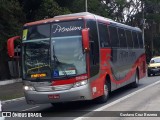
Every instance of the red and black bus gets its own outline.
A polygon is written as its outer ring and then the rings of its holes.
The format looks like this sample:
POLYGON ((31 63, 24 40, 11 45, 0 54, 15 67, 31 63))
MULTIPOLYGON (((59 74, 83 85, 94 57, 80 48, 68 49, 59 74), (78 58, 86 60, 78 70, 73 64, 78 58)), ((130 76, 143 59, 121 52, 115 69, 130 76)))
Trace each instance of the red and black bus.
MULTIPOLYGON (((146 62, 144 44, 142 37, 142 32, 139 28, 128 26, 100 16, 86 12, 79 13, 57 16, 53 18, 29 23, 25 24, 23 28, 22 45, 22 77, 24 85, 25 97, 28 104, 51 103, 53 104, 63 102, 83 100, 89 100, 96 99, 97 101, 102 103, 107 101, 109 93, 123 86, 130 84, 134 87, 137 87, 140 79, 146 75, 146 62)), ((11 38, 9 44, 9 51, 12 51, 10 56, 13 56, 13 42, 16 38, 11 38)))

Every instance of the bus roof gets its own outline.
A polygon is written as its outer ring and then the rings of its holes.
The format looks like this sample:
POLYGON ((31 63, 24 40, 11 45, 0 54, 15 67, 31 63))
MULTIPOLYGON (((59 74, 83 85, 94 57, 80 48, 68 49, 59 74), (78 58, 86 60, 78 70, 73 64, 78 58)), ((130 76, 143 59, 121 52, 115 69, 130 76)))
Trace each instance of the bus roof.
POLYGON ((136 27, 133 27, 120 23, 117 22, 112 20, 112 19, 107 18, 97 15, 87 12, 79 12, 81 13, 77 13, 62 15, 56 16, 52 18, 48 19, 41 20, 33 22, 27 23, 23 26, 28 26, 40 24, 48 23, 56 21, 71 20, 80 19, 84 18, 82 19, 97 19, 98 21, 107 22, 108 24, 112 24, 116 26, 122 27, 128 29, 136 30, 137 31, 141 31, 140 28, 136 27))
POLYGON ((64 15, 55 16, 55 17, 48 19, 41 20, 33 22, 27 23, 23 26, 27 26, 34 25, 48 23, 56 21, 60 21, 63 20, 61 21, 66 20, 73 20, 83 18, 88 18, 86 17, 93 19, 94 19, 94 16, 90 13, 86 12, 82 12, 80 13, 76 13, 64 15))

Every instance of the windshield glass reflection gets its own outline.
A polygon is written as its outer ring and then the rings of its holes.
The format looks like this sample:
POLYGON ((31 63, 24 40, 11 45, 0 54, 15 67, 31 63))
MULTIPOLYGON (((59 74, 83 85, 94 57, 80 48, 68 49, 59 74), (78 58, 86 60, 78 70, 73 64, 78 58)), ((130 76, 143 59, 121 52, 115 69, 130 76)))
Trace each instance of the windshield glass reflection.
POLYGON ((49 77, 51 73, 50 72, 50 52, 49 48, 50 48, 49 40, 40 40, 42 41, 37 40, 39 41, 26 42, 24 45, 24 56, 25 54, 24 60, 25 58, 24 66, 24 70, 26 74, 26 76, 24 77, 30 78, 32 74, 39 73, 45 73, 46 75, 45 79, 46 78, 50 78, 49 77))
POLYGON ((82 37, 80 36, 70 36, 66 37, 58 37, 52 38, 53 55, 52 58, 54 65, 53 63, 54 70, 53 77, 55 77, 64 76, 65 74, 70 75, 79 75, 85 73, 86 73, 86 69, 85 54, 83 54, 82 47, 82 37), (56 59, 55 57, 56 55, 56 59))

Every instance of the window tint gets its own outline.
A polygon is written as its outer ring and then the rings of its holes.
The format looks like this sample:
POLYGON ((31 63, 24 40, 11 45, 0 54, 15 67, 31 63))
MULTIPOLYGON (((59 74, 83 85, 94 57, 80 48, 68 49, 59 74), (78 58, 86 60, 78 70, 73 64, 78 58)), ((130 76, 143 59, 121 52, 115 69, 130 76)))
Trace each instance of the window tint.
POLYGON ((100 39, 100 43, 101 47, 108 47, 110 44, 109 38, 108 29, 106 25, 101 23, 99 23, 99 31, 100 39))
POLYGON ((136 32, 132 32, 133 39, 134 43, 134 48, 139 48, 139 43, 138 39, 137 34, 136 32))
POLYGON ((28 33, 27 40, 39 39, 48 38, 50 37, 50 25, 48 24, 43 24, 45 25, 41 25, 33 26, 28 28, 28 33))
POLYGON ((87 22, 87 26, 90 30, 89 31, 90 47, 90 70, 91 68, 90 75, 92 76, 96 76, 94 75, 98 74, 99 70, 99 46, 97 30, 96 22, 91 20, 88 20, 87 22))
POLYGON ((119 41, 117 32, 117 28, 113 26, 109 26, 110 37, 111 41, 111 46, 114 47, 119 47, 119 41))
POLYGON ((131 31, 127 30, 126 31, 127 43, 129 48, 133 48, 133 44, 132 35, 131 31))
POLYGON ((140 32, 138 32, 138 36, 140 48, 143 48, 143 42, 142 33, 140 32))
POLYGON ((92 20, 88 21, 87 26, 87 28, 88 26, 90 30, 89 33, 90 33, 89 36, 90 40, 90 44, 92 44, 91 47, 93 46, 93 48, 91 49, 93 53, 93 56, 95 56, 94 60, 94 64, 99 64, 99 56, 98 58, 99 54, 99 46, 98 37, 96 23, 95 21, 90 21, 92 20))
POLYGON ((120 43, 120 47, 124 47, 122 48, 127 47, 126 38, 124 29, 120 28, 118 28, 118 32, 120 43))

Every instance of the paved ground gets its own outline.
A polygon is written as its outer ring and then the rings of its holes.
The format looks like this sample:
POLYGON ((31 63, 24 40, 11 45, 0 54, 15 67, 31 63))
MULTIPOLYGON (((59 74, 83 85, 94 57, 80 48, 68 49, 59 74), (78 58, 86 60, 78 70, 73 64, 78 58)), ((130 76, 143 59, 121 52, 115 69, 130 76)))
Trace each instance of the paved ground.
POLYGON ((24 95, 23 91, 22 82, 16 82, 18 83, 14 83, 5 85, 0 85, 0 99, 1 101, 13 99, 21 97, 25 96, 24 95))
MULTIPOLYGON (((158 83, 139 92, 138 92, 132 96, 129 97, 123 100, 120 100, 110 106, 106 106, 102 108, 101 107, 101 112, 93 113, 89 115, 91 118, 83 118, 83 120, 93 120, 92 118, 95 117, 99 120, 103 120, 105 119, 101 117, 110 116, 120 116, 120 118, 116 117, 107 117, 107 120, 118 120, 116 119, 123 120, 127 120, 125 119, 134 120, 146 120, 146 117, 151 117, 147 119, 149 120, 153 119, 155 120, 160 120, 160 94, 159 96, 160 88, 160 81, 156 82, 158 83), (118 112, 119 111, 121 112, 118 112), (157 116, 159 117, 156 117, 157 116)), ((79 120, 81 119, 77 119, 75 120, 79 120)))
MULTIPOLYGON (((160 102, 159 104, 160 98, 160 94, 159 96, 160 88, 160 76, 154 76, 152 77, 147 77, 141 80, 138 88, 132 88, 129 86, 119 89, 118 90, 113 92, 110 97, 107 103, 101 104, 95 104, 94 102, 90 101, 78 102, 64 103, 59 106, 53 106, 50 104, 42 104, 30 105, 26 104, 26 103, 25 99, 18 100, 13 102, 5 103, 3 105, 4 111, 17 111, 22 112, 20 111, 27 112, 38 112, 42 113, 42 116, 46 114, 48 116, 53 116, 51 117, 42 118, 38 118, 39 120, 43 119, 52 120, 73 120, 73 119, 77 120, 81 120, 84 119, 83 116, 95 110, 97 110, 101 109, 99 115, 98 113, 97 117, 92 117, 86 120, 94 119, 95 120, 99 119, 106 120, 135 120, 151 120, 149 119, 155 120, 159 120, 160 118, 158 117, 152 117, 148 118, 144 117, 138 118, 140 117, 130 117, 105 117, 101 116, 101 114, 106 113, 114 111, 114 112, 123 111, 123 112, 134 111, 138 112, 141 111, 147 111, 149 112, 153 110, 160 113, 160 102), (82 117, 82 119, 79 119, 79 117, 82 117)), ((19 120, 23 119, 24 120, 24 118, 19 118, 15 117, 17 118, 7 118, 4 120, 19 120)), ((26 120, 36 120, 36 118, 26 118, 26 120)))
POLYGON ((12 83, 22 82, 22 79, 20 78, 15 78, 17 79, 13 79, 0 81, 0 86, 3 85, 14 84, 12 83))

